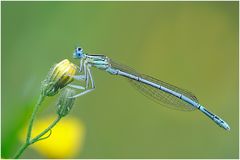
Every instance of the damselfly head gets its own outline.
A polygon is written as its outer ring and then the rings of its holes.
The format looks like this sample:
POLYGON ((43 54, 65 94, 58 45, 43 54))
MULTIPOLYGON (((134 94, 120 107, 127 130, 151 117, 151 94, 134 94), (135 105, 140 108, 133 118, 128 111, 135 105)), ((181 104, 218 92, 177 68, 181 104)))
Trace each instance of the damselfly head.
POLYGON ((83 49, 79 47, 76 47, 76 48, 73 54, 73 58, 78 59, 82 58, 84 54, 83 51, 83 49))

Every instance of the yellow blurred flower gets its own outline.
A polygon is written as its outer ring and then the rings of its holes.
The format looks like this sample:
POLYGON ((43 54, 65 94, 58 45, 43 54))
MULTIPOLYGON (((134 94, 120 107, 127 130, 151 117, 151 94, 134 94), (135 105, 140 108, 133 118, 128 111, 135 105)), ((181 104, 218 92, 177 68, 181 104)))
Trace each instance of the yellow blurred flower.
MULTIPOLYGON (((52 129, 52 133, 49 138, 39 141, 30 146, 41 154, 47 157, 48 158, 73 158, 77 155, 78 155, 83 145, 83 143, 85 136, 85 127, 81 121, 80 122, 78 118, 74 118, 70 116, 66 117, 65 117, 52 129)), ((34 127, 32 131, 32 137, 34 137, 48 127, 48 125, 52 123, 54 121, 55 117, 48 117, 46 118, 41 119, 37 120, 34 124, 34 127)), ((26 131, 21 133, 21 139, 24 143, 26 135, 26 131)), ((47 133, 47 134, 42 137, 46 137, 49 133, 47 133)))
POLYGON ((69 60, 65 59, 64 60, 53 66, 50 70, 46 78, 45 79, 42 83, 42 92, 44 96, 52 96, 58 93, 59 89, 63 88, 64 87, 68 84, 72 82, 73 80, 72 76, 74 76, 76 72, 77 68, 75 64, 71 63, 69 60))

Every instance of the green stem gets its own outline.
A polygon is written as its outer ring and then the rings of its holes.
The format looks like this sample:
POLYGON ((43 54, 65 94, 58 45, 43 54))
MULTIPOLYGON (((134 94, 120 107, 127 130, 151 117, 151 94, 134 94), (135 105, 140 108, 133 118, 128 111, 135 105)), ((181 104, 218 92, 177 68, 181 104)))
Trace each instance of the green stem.
POLYGON ((48 132, 60 121, 62 117, 58 116, 52 124, 42 132, 30 141, 29 143, 32 144, 38 141, 42 136, 48 132))
POLYGON ((31 140, 30 139, 27 143, 26 141, 25 144, 19 149, 17 153, 14 157, 14 159, 20 158, 19 157, 23 152, 29 145, 33 144, 38 141, 41 140, 40 138, 49 131, 60 121, 62 117, 60 116, 59 116, 54 120, 56 121, 51 122, 53 123, 49 125, 48 128, 47 128, 42 132, 31 140))
POLYGON ((15 153, 14 159, 18 159, 19 157, 23 152, 30 144, 26 143, 25 144, 21 146, 21 147, 16 154, 15 153))
POLYGON ((31 142, 30 141, 33 124, 33 120, 34 121, 36 115, 39 108, 39 107, 43 101, 44 99, 44 97, 41 93, 40 96, 38 100, 37 104, 36 104, 31 117, 27 133, 26 142, 27 143, 31 142))
POLYGON ((44 99, 44 97, 41 93, 40 96, 36 105, 35 106, 32 114, 31 117, 29 124, 28 131, 27 130, 27 135, 25 144, 21 146, 21 147, 18 151, 14 157, 14 158, 18 158, 22 153, 30 144, 29 141, 30 143, 31 134, 32 130, 33 122, 36 116, 37 112, 39 108, 39 107, 43 101, 44 99))

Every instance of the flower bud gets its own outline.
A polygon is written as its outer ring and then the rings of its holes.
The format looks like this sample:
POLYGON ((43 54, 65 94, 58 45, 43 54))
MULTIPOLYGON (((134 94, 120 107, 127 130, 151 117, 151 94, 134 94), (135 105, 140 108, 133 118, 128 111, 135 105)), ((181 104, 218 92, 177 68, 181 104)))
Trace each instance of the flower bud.
POLYGON ((73 80, 72 76, 74 76, 76 72, 77 69, 75 65, 69 61, 70 60, 65 59, 52 67, 49 72, 47 76, 43 82, 42 83, 41 91, 44 96, 52 96, 58 93, 59 89, 63 88, 64 87, 68 84, 72 82, 73 80))
POLYGON ((61 117, 63 117, 67 115, 70 111, 73 105, 74 104, 75 98, 68 98, 71 97, 75 94, 75 91, 74 90, 69 88, 65 88, 61 93, 61 94, 58 100, 57 107, 57 114, 61 117))

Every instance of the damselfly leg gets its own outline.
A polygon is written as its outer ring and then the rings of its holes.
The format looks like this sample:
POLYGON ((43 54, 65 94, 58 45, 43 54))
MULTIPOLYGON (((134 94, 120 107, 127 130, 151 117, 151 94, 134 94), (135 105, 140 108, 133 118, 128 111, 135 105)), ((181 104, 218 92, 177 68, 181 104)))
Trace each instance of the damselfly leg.
POLYGON ((79 97, 92 91, 95 89, 94 80, 93 80, 91 72, 89 68, 90 66, 86 60, 81 62, 80 61, 80 66, 79 70, 83 70, 81 69, 82 67, 84 72, 83 75, 77 75, 73 76, 74 79, 79 80, 84 80, 85 82, 85 87, 75 85, 71 85, 68 87, 73 87, 73 88, 75 87, 77 89, 84 89, 84 91, 75 95, 71 97, 68 98, 74 98, 79 97), (91 86, 89 86, 89 85, 89 80, 91 84, 91 86))

